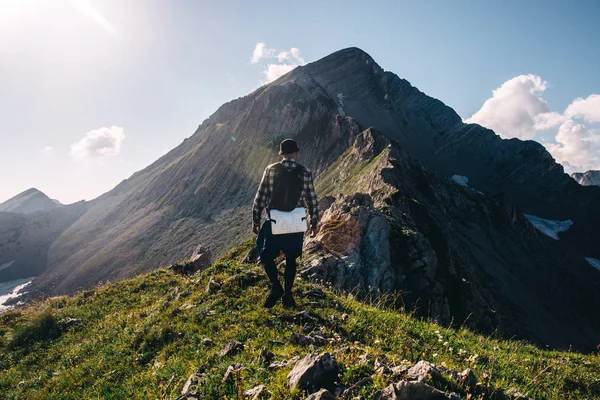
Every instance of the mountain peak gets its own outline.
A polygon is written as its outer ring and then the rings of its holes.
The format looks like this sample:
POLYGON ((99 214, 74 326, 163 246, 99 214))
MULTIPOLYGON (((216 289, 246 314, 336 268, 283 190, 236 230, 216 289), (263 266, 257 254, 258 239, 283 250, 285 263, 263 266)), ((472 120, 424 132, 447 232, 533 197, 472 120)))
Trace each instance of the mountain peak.
POLYGON ((0 203, 0 212, 8 212, 28 214, 38 211, 46 211, 55 208, 61 204, 58 203, 49 198, 46 194, 35 188, 30 188, 16 195, 3 203, 0 203))
POLYGON ((585 186, 600 186, 600 170, 590 170, 584 173, 574 173, 570 176, 577 181, 580 185, 585 186))

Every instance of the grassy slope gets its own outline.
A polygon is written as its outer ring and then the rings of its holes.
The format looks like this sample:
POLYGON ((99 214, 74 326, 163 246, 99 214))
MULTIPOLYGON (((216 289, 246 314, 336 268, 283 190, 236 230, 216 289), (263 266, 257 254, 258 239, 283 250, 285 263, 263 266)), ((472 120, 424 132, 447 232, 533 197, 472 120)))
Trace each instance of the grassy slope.
MULTIPOLYGON (((261 366, 261 349, 268 348, 275 354, 275 361, 301 356, 313 351, 332 351, 342 367, 341 381, 348 385, 374 373, 372 367, 358 365, 357 360, 364 351, 387 354, 393 362, 427 360, 456 369, 473 368, 482 383, 490 388, 514 388, 535 398, 600 398, 600 361, 598 356, 541 350, 521 342, 503 341, 477 335, 466 330, 451 330, 384 307, 382 302, 370 305, 323 288, 324 298, 308 295, 321 289, 312 284, 299 281, 296 287, 299 306, 297 311, 285 310, 279 305, 270 311, 260 307, 266 292, 266 281, 259 266, 239 263, 251 243, 246 242, 204 272, 189 278, 180 276, 165 268, 132 279, 87 290, 72 297, 54 298, 19 311, 5 313, 0 316, 0 391, 6 399, 91 398, 121 399, 126 398, 176 398, 190 373, 206 362, 208 377, 202 389, 206 398, 243 398, 243 391, 263 383, 275 398, 303 398, 300 393, 289 390, 285 379, 291 367, 271 373, 261 366), (330 336, 340 335, 341 342, 315 350, 289 344, 290 335, 296 332, 308 334, 317 328, 330 336), (216 355, 228 338, 244 342, 245 350, 236 356, 223 358, 216 355), (228 365, 242 362, 246 366, 233 383, 222 383, 221 379, 228 365), (292 317, 299 310, 305 310, 323 320, 317 325, 295 322, 292 317), (80 318, 82 322, 61 333, 55 326, 56 321, 67 317, 80 318), (208 294, 205 289, 211 277, 224 283, 217 294, 208 294), (214 346, 203 346, 202 339, 213 338, 214 346), (487 365, 478 361, 484 357, 488 357, 487 365), (255 277, 247 274, 248 270, 257 272, 255 277), (349 316, 345 321, 340 318, 345 312, 349 316)), ((367 395, 389 383, 384 376, 374 375, 374 386, 363 389, 362 394, 367 395)))

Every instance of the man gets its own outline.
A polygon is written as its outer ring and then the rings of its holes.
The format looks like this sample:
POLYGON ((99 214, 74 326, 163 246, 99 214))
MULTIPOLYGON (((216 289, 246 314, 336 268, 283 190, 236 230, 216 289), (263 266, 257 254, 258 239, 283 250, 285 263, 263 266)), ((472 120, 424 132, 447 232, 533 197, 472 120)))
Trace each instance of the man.
POLYGON ((264 307, 271 308, 283 297, 283 307, 294 307, 295 303, 292 293, 292 289, 297 267, 296 258, 301 256, 304 236, 303 232, 276 235, 272 234, 270 215, 271 210, 289 211, 296 207, 306 207, 309 217, 311 238, 316 235, 318 220, 318 205, 311 172, 296 162, 299 152, 298 144, 293 139, 287 139, 281 142, 279 155, 281 162, 269 165, 265 170, 253 204, 253 233, 258 235, 257 244, 261 260, 271 284, 271 290, 264 303, 264 307), (284 288, 279 281, 275 261, 281 251, 285 254, 286 262, 284 277, 284 288), (261 230, 260 225, 262 213, 266 210, 267 218, 261 230), (291 208, 284 205, 288 203, 291 204, 291 208))

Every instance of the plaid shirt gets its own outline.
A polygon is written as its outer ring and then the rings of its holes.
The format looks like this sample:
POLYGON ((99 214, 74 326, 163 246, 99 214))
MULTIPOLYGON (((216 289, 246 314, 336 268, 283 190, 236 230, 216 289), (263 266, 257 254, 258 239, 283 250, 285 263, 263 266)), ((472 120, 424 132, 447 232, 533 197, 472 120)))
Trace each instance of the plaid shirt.
MULTIPOLYGON (((253 223, 255 227, 260 227, 261 217, 265 209, 268 210, 274 189, 274 182, 276 173, 275 164, 271 164, 265 170, 260 185, 254 200, 253 209, 253 223)), ((297 207, 306 207, 310 216, 310 223, 312 228, 316 228, 318 221, 318 204, 313 182, 312 174, 309 170, 303 167, 303 187, 297 207)), ((284 167, 288 168, 295 168, 298 164, 295 159, 287 158, 281 161, 284 167)))

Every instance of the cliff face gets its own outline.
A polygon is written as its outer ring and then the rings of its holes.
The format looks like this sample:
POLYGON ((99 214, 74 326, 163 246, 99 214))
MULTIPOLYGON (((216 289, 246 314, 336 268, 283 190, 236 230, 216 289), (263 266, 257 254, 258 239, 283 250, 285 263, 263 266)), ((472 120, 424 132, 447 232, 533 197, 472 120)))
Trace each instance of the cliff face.
POLYGON ((588 318, 600 303, 600 274, 586 263, 584 258, 571 253, 562 240, 555 240, 535 229, 506 195, 487 195, 430 170, 400 148, 398 144, 371 128, 355 136, 353 145, 322 176, 319 187, 323 193, 340 194, 334 199, 325 200, 321 231, 315 240, 307 240, 303 276, 307 279, 326 282, 340 290, 400 294, 404 305, 418 314, 436 319, 443 325, 466 325, 477 331, 529 339, 544 345, 593 349, 600 333, 600 324, 588 318))
POLYGON ((577 181, 580 185, 585 186, 600 186, 600 171, 596 170, 591 170, 584 173, 574 173, 570 176, 577 181))
POLYGON ((284 137, 295 137, 302 149, 300 161, 314 172, 319 194, 365 192, 374 204, 362 214, 382 229, 372 239, 385 244, 385 228, 389 237, 389 256, 374 254, 382 271, 390 272, 379 290, 400 289, 406 293, 406 302, 421 304, 424 315, 436 315, 444 321, 465 319, 470 314, 477 314, 476 325, 487 330, 500 323, 509 332, 555 344, 579 341, 583 346, 598 331, 595 322, 586 322, 577 309, 589 310, 580 297, 589 295, 591 306, 597 307, 597 272, 583 262, 583 256, 600 258, 598 231, 600 188, 578 186, 538 143, 504 139, 477 125, 465 125, 452 109, 412 87, 408 82, 380 68, 370 56, 358 49, 345 49, 294 71, 244 97, 225 104, 199 126, 196 132, 175 149, 102 196, 86 204, 84 213, 52 242, 47 253, 47 270, 29 287, 32 293, 55 294, 70 293, 101 281, 119 279, 176 261, 201 243, 217 255, 249 236, 251 202, 265 165, 277 161, 277 145, 284 137), (560 235, 559 243, 540 235, 523 217, 522 211, 541 217, 574 221, 573 227, 560 235), (471 190, 448 179, 453 174, 467 177, 471 190), (577 340, 572 330, 560 329, 560 324, 569 324, 585 333, 577 340), (482 289, 471 291, 466 281, 482 289), (363 133, 370 125, 376 129, 363 133))
POLYGON ((60 206, 60 203, 53 200, 39 190, 33 188, 25 191, 0 204, 0 212, 7 212, 29 214, 38 211, 45 211, 54 209, 60 206))

